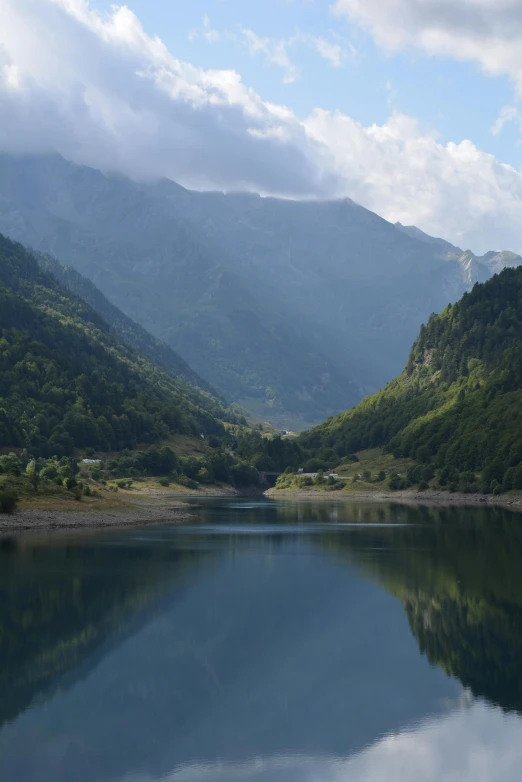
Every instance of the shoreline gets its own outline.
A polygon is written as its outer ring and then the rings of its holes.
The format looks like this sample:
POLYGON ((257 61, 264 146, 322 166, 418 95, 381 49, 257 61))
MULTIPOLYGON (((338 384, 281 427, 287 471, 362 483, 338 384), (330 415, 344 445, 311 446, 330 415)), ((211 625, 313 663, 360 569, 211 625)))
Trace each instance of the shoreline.
POLYGON ((446 505, 479 507, 490 506, 499 506, 522 511, 522 495, 494 495, 454 493, 442 491, 416 491, 406 490, 390 492, 379 491, 341 492, 343 491, 333 492, 321 490, 282 490, 270 489, 265 492, 265 496, 271 499, 294 499, 366 502, 393 502, 440 506, 446 505))
POLYGON ((10 515, 0 516, 0 537, 4 535, 35 532, 37 531, 88 530, 147 526, 155 524, 178 524, 190 519, 195 518, 195 514, 178 508, 167 509, 150 507, 149 508, 87 509, 74 510, 70 509, 52 510, 29 508, 22 509, 10 515))
POLYGON ((99 530, 103 529, 148 526, 155 524, 179 524, 197 517, 186 500, 207 497, 226 497, 237 496, 237 491, 224 489, 201 491, 172 491, 157 489, 121 492, 118 498, 105 498, 93 501, 83 500, 80 504, 70 500, 65 502, 43 496, 10 514, 0 514, 0 536, 23 533, 68 530, 99 530))
MULTIPOLYGON (((12 514, 0 515, 0 537, 13 534, 80 530, 84 531, 136 527, 167 524, 180 524, 198 517, 186 500, 213 497, 220 498, 244 496, 234 490, 222 490, 175 492, 155 490, 134 494, 130 492, 116 504, 92 503, 84 506, 70 503, 66 506, 55 504, 48 507, 27 507, 19 509, 12 514)), ((322 490, 277 490, 273 488, 262 493, 256 492, 256 496, 263 496, 270 500, 284 499, 313 501, 393 503, 432 506, 502 507, 522 512, 522 495, 491 495, 452 493, 440 491, 416 491, 406 490, 395 492, 373 491, 347 492, 330 492, 322 490)))

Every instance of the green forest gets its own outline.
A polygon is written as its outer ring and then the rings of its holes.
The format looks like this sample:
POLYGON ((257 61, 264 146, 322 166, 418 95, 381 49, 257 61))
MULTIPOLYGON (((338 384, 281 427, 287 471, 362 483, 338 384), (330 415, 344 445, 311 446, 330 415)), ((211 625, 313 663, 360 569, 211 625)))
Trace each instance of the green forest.
MULTIPOLYGON (((171 350, 112 306, 93 285, 72 270, 60 266, 52 259, 39 257, 0 235, 0 455, 0 474, 16 478, 22 476, 36 488, 42 480, 55 482, 77 492, 77 457, 96 453, 102 460, 90 476, 101 481, 163 475, 165 485, 175 480, 193 489, 202 483, 222 482, 240 486, 258 484, 259 470, 278 471, 299 463, 301 450, 296 444, 249 426, 242 412, 230 407, 171 350), (166 444, 176 434, 204 440, 203 452, 181 458, 166 444), (79 295, 61 286, 54 274, 63 278, 79 295), (98 311, 80 297, 85 295, 98 311)), ((0 510, 13 510, 13 493, 2 491, 0 510)))
POLYGON ((415 485, 425 488, 432 483, 438 487, 469 492, 499 493, 522 488, 522 271, 521 267, 506 270, 485 283, 478 284, 457 303, 431 318, 421 329, 403 373, 383 389, 346 413, 334 417, 299 437, 299 443, 317 463, 316 467, 333 467, 351 454, 369 448, 382 447, 398 458, 408 457, 416 462, 406 475, 391 477, 390 488, 400 489, 415 485))
MULTIPOLYGON (((284 472, 278 487, 287 488, 296 470, 319 471, 358 461, 356 454, 367 449, 380 449, 407 464, 406 472, 381 471, 376 479, 394 489, 437 487, 453 491, 499 493, 522 488, 522 269, 507 269, 484 284, 477 284, 470 293, 422 326, 403 373, 378 393, 366 399, 356 407, 295 438, 282 438, 245 419, 241 412, 228 406, 180 357, 109 303, 93 284, 49 257, 37 256, 0 235, 0 447, 5 461, 10 450, 17 452, 0 470, 9 474, 25 473, 32 459, 38 471, 56 481, 75 479, 69 461, 80 454, 96 452, 103 457, 103 480, 130 479, 154 475, 195 488, 200 484, 225 483, 242 486, 258 484, 260 472, 284 472), (179 434, 206 440, 204 452, 180 458, 168 445, 169 439, 179 434)), ((320 474, 318 481, 329 488, 343 488, 343 482, 325 481, 320 474)))
MULTIPOLYGON (((153 336, 109 301, 93 283, 72 267, 61 264, 58 260, 48 254, 35 253, 35 258, 42 269, 50 274, 65 288, 80 298, 102 317, 107 324, 115 331, 119 338, 168 372, 174 374, 180 379, 202 391, 208 392, 203 406, 215 405, 213 411, 217 418, 227 418, 227 412, 218 391, 214 389, 193 370, 170 346, 153 336)), ((201 400, 195 397, 195 401, 201 404, 201 400)), ((190 394, 189 389, 185 389, 185 393, 190 394)))
POLYGON ((134 448, 139 443, 155 443, 173 433, 223 435, 223 423, 214 414, 220 402, 189 386, 122 342, 101 317, 84 302, 64 289, 50 276, 40 269, 34 257, 21 246, 0 236, 0 447, 9 446, 28 449, 37 456, 70 455, 75 448, 90 447, 106 451, 134 448))

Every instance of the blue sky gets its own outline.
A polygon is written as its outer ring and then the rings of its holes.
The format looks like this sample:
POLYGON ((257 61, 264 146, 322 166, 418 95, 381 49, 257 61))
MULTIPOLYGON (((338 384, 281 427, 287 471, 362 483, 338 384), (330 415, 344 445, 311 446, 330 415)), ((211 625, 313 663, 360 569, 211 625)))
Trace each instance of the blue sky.
POLYGON ((413 225, 477 252, 508 248, 522 252, 522 56, 522 4, 520 0, 196 0, 127 0, 126 5, 103 0, 0 0, 0 152, 56 152, 75 162, 141 179, 168 177, 189 188, 251 191, 286 198, 351 198, 387 219, 413 225))
MULTIPOLYGON (((470 139, 480 148, 517 167, 522 166, 522 150, 519 129, 513 124, 506 125, 501 133, 494 135, 491 130, 503 107, 513 103, 513 86, 509 76, 486 76, 476 62, 457 62, 447 57, 429 55, 412 49, 392 54, 375 45, 371 36, 359 25, 335 13, 330 2, 322 0, 177 0, 127 0, 126 5, 135 12, 149 34, 159 35, 175 56, 206 69, 233 69, 266 100, 287 105, 301 117, 305 117, 317 106, 346 113, 364 125, 383 124, 393 110, 416 117, 426 126, 437 131, 442 142, 470 139), (284 69, 268 63, 266 57, 250 54, 241 33, 246 28, 258 36, 276 41, 287 40, 298 34, 319 36, 346 49, 346 59, 340 67, 333 67, 308 46, 297 43, 288 48, 289 59, 301 70, 294 82, 284 84, 284 69), (204 38, 204 18, 210 21, 211 30, 221 38, 215 41, 204 38)), ((109 11, 113 0, 97 0, 92 5, 102 11, 109 11)))

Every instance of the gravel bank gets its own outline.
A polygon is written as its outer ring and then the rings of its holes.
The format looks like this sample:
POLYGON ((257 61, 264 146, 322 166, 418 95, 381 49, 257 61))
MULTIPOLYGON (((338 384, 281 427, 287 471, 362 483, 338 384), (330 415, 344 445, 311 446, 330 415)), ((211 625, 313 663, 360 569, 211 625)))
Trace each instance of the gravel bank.
POLYGON ((0 515, 0 534, 37 530, 91 529, 114 527, 141 526, 156 524, 176 524, 194 518, 194 514, 177 508, 168 509, 164 508, 145 507, 135 508, 130 507, 114 510, 50 510, 26 509, 18 511, 11 515, 0 515))

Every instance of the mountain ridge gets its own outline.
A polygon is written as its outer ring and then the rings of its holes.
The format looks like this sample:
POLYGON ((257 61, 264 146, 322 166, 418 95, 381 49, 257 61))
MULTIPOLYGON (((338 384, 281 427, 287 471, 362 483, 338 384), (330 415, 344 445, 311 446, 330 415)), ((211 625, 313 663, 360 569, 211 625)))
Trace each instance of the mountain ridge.
MULTIPOLYGON (((0 231, 68 263, 93 282, 110 301, 157 338, 167 343, 230 401, 236 401, 256 416, 288 428, 303 428, 351 406, 395 376, 405 362, 420 323, 455 300, 491 270, 475 259, 440 259, 440 245, 416 238, 348 199, 336 201, 295 202, 246 194, 200 193, 187 190, 168 180, 139 184, 120 176, 110 176, 54 157, 20 158, 0 156, 0 231)), ((503 263, 514 259, 505 254, 490 263, 503 263)))

